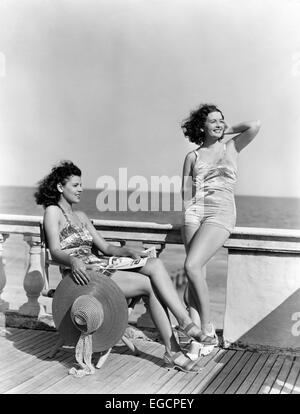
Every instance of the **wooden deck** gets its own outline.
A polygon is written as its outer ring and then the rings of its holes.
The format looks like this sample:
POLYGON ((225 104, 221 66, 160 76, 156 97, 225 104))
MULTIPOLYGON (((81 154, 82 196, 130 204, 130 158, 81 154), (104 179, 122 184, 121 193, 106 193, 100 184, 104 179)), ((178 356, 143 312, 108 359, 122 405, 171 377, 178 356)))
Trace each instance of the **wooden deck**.
POLYGON ((67 374, 69 369, 75 364, 74 350, 62 350, 51 360, 45 358, 49 349, 57 340, 57 333, 49 331, 9 328, 0 328, 0 394, 161 394, 291 394, 300 394, 300 356, 262 353, 218 348, 210 355, 202 358, 198 365, 202 369, 197 373, 185 373, 167 369, 163 367, 162 355, 164 351, 162 345, 156 342, 137 340, 136 345, 142 353, 138 356, 133 356, 125 346, 116 346, 101 369, 97 370, 94 375, 81 378, 75 378, 67 374))

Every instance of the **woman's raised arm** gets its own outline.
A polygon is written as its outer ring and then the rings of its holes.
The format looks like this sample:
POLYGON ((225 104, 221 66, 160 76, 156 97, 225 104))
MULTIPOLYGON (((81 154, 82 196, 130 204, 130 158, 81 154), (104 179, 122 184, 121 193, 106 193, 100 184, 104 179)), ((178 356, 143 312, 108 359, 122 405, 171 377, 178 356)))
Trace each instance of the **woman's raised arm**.
MULTIPOLYGON (((237 152, 240 152, 244 148, 252 141, 259 131, 262 123, 258 120, 250 121, 239 123, 233 126, 227 126, 227 127, 224 133, 225 135, 232 134, 238 134, 231 138, 234 141, 237 152)), ((223 138, 222 141, 225 142, 229 141, 231 139, 223 138)))

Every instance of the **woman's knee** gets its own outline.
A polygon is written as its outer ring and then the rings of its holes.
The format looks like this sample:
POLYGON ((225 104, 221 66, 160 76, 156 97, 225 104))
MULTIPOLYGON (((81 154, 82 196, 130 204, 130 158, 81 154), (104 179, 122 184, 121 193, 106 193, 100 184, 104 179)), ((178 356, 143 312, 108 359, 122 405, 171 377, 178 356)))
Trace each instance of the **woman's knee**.
POLYGON ((142 279, 141 281, 141 285, 140 287, 143 293, 143 295, 149 296, 153 293, 153 289, 149 277, 141 275, 142 279))
POLYGON ((184 268, 188 279, 193 282, 194 281, 200 277, 204 277, 204 275, 202 275, 202 264, 197 261, 192 260, 188 258, 185 261, 184 268))
POLYGON ((142 295, 149 296, 152 292, 152 287, 150 279, 146 275, 140 274, 133 274, 127 275, 126 272, 118 272, 112 276, 112 280, 116 283, 123 292, 127 298, 131 298, 137 296, 144 296, 142 295))
POLYGON ((146 274, 150 276, 158 274, 158 273, 161 274, 162 272, 165 273, 165 267, 162 261, 158 258, 149 258, 147 261, 145 268, 145 274, 146 274))

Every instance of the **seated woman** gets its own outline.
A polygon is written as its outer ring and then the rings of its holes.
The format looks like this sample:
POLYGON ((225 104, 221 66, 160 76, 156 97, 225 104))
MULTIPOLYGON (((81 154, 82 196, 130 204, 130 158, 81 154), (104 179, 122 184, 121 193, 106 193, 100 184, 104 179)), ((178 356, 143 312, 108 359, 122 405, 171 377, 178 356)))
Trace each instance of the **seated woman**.
MULTIPOLYGON (((44 218, 44 227, 50 251, 53 259, 67 268, 62 269, 62 276, 70 273, 76 283, 83 285, 89 283, 89 273, 86 268, 91 269, 91 265, 104 260, 95 255, 92 251, 93 245, 106 256, 124 256, 138 258, 144 255, 142 251, 126 247, 118 247, 109 243, 102 238, 86 215, 82 212, 73 210, 73 205, 79 203, 82 191, 81 170, 70 161, 63 161, 52 169, 49 175, 40 181, 35 196, 37 204, 42 204, 45 209, 44 218)), ((186 371, 194 371, 194 363, 182 351, 173 333, 166 306, 168 307, 177 319, 179 324, 179 329, 195 340, 201 341, 203 335, 201 331, 192 321, 181 301, 161 260, 156 258, 148 258, 146 264, 135 271, 115 270, 111 271, 108 276, 120 287, 126 298, 132 298, 138 296, 148 296, 149 305, 152 318, 160 334, 165 347, 164 360, 167 366, 186 371)), ((97 271, 101 272, 98 265, 97 271)), ((103 273, 107 276, 107 270, 103 273)))

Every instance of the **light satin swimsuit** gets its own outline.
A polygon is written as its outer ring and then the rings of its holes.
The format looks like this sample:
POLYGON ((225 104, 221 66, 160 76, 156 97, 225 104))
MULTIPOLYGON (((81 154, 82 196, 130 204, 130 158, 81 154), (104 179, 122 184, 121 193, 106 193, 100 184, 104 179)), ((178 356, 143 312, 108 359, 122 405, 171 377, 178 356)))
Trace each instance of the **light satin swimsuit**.
POLYGON ((199 228, 201 224, 212 224, 227 229, 231 234, 236 222, 236 209, 234 197, 234 186, 236 182, 237 172, 236 167, 228 157, 226 151, 226 144, 224 144, 223 154, 217 163, 208 163, 200 159, 198 151, 194 151, 196 158, 192 173, 192 198, 184 203, 184 225, 199 228))

